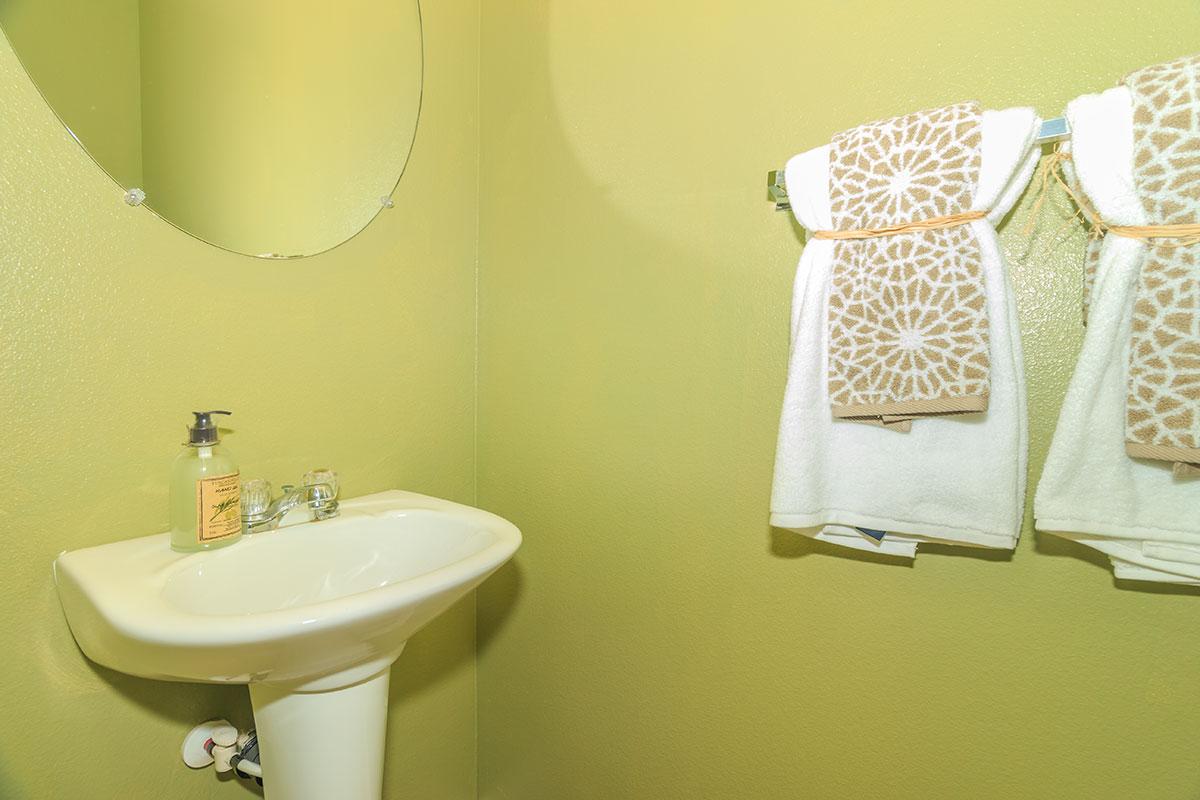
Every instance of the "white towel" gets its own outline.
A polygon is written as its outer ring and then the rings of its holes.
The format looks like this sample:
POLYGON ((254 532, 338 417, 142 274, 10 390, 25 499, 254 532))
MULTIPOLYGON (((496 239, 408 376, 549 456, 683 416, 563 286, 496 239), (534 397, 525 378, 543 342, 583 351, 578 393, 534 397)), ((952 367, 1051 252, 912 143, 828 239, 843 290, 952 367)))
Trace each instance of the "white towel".
MULTIPOLYGON (((1130 458, 1125 451, 1127 376, 1134 295, 1146 247, 1140 240, 1109 234, 1104 240, 1091 293, 1083 347, 1065 399, 1035 499, 1036 528, 1081 542, 1108 555, 1117 578, 1189 584, 1200 584, 1200 480, 1174 474, 1171 463, 1130 458)), ((1067 114, 1073 135, 1069 146, 1076 181, 1102 220, 1112 225, 1146 225, 1146 216, 1135 189, 1132 165, 1134 148, 1132 99, 1128 87, 1119 86, 1099 94, 1082 96, 1069 104, 1067 114)))
MULTIPOLYGON (((981 250, 984 267, 991 366, 991 389, 987 410, 977 414, 921 418, 905 433, 832 417, 827 387, 827 308, 834 241, 809 238, 802 254, 794 283, 789 370, 778 441, 770 524, 851 548, 912 558, 920 542, 938 542, 1006 549, 1016 546, 1023 513, 1027 443, 1024 377, 1015 302, 993 228, 1019 198, 1038 161, 1034 140, 1040 122, 1031 108, 982 112, 981 165, 972 210, 986 212, 986 218, 969 222, 981 250), (857 527, 887 532, 882 540, 856 531, 857 527)), ((787 164, 786 179, 795 218, 810 231, 831 229, 828 145, 797 155, 787 164)))

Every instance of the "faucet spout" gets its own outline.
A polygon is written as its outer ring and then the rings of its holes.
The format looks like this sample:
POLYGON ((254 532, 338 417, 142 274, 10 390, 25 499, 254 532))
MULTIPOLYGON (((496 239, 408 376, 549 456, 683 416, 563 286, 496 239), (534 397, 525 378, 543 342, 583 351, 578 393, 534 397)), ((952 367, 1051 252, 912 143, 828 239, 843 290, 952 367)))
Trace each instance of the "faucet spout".
POLYGON ((307 508, 311 520, 321 521, 338 516, 337 484, 331 482, 311 482, 300 486, 286 485, 282 487, 282 493, 278 498, 270 499, 270 485, 265 480, 247 481, 243 488, 243 506, 242 515, 243 533, 251 534, 287 526, 283 522, 290 512, 302 506, 307 508))

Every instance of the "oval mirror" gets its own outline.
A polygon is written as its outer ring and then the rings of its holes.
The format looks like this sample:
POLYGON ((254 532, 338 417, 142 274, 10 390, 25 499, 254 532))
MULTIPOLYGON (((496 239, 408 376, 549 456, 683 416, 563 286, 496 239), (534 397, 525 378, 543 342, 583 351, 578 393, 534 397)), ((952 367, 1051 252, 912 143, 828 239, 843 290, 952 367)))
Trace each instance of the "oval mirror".
POLYGON ((163 218, 192 235, 232 251, 264 257, 294 257, 324 252, 357 234, 387 205, 409 157, 420 109, 422 78, 421 20, 418 0, 344 0, 334 3, 305 0, 0 0, 0 25, 37 87, 76 139, 126 192, 127 203, 142 201, 163 218))

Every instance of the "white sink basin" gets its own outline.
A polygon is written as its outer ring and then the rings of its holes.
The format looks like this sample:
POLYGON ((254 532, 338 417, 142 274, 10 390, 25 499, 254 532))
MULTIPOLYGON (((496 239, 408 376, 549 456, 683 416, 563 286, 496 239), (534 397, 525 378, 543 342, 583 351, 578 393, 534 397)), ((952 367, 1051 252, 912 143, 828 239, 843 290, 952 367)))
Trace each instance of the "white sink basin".
POLYGON ((267 797, 288 800, 313 797, 378 798, 389 669, 412 634, 472 589, 511 557, 522 540, 516 527, 493 514, 451 502, 403 491, 389 491, 341 502, 339 517, 246 536, 235 545, 209 552, 187 554, 170 551, 166 533, 64 553, 54 562, 55 577, 68 623, 83 652, 94 661, 124 673, 167 681, 249 683, 259 732, 267 797), (366 771, 371 779, 358 788, 356 774, 366 771), (370 751, 378 765, 363 763, 363 750, 370 751))

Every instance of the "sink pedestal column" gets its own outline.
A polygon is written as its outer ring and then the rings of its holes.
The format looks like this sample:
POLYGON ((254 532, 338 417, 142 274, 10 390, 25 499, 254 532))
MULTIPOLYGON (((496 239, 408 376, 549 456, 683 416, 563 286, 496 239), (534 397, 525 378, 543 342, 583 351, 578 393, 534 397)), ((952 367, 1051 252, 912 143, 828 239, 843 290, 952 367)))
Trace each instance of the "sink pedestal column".
POLYGON ((294 686, 253 682, 249 687, 258 737, 266 800, 377 800, 381 799, 390 665, 374 675, 349 686, 321 691, 301 691, 294 686))

